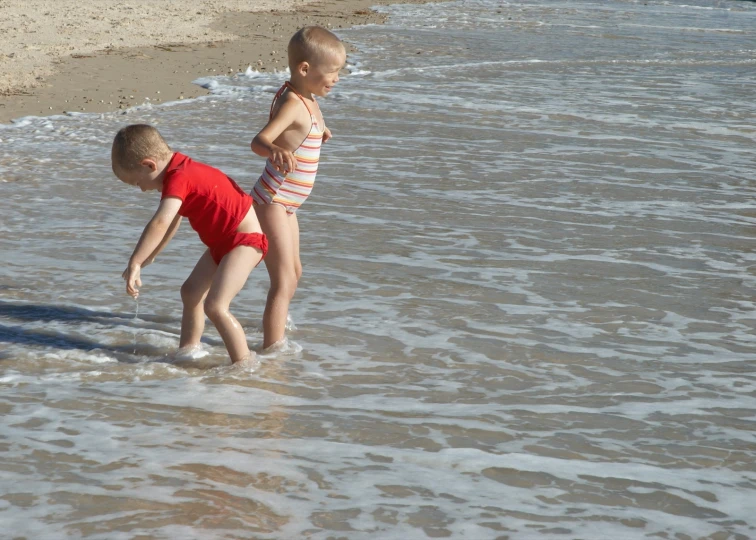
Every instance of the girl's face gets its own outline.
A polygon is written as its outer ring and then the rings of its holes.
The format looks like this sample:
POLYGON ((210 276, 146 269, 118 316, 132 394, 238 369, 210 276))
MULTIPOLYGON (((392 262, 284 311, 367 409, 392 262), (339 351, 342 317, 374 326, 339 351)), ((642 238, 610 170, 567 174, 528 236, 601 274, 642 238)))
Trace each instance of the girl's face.
POLYGON ((332 89, 339 80, 339 73, 344 66, 346 61, 346 55, 343 50, 328 53, 323 57, 308 64, 305 76, 305 80, 309 91, 313 94, 324 98, 332 89))

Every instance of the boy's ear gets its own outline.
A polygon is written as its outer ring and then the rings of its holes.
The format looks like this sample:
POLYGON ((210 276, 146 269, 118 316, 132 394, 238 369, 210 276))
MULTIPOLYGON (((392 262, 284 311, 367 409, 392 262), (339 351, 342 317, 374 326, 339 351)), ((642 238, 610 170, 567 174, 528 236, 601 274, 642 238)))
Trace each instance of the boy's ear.
POLYGON ((150 171, 150 172, 154 172, 156 171, 158 167, 156 161, 152 158, 145 158, 140 162, 140 166, 146 167, 151 170, 150 171))
POLYGON ((297 66, 297 69, 300 75, 305 76, 306 76, 309 70, 310 70, 310 66, 308 62, 304 61, 297 66))

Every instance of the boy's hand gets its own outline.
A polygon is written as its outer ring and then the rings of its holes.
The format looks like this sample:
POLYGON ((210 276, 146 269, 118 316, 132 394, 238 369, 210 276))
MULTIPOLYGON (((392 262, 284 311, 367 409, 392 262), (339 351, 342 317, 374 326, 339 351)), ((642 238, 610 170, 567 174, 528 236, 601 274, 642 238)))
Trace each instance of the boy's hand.
POLYGON ((297 161, 293 153, 290 151, 277 146, 272 146, 270 153, 270 160, 279 172, 286 174, 295 170, 297 166, 297 161))
POLYGON ((328 141, 328 140, 332 138, 332 134, 330 130, 326 127, 324 131, 322 142, 324 143, 328 141))
POLYGON ((138 287, 142 286, 140 275, 141 267, 138 265, 131 265, 123 272, 122 276, 126 281, 126 292, 135 299, 138 297, 139 293, 138 287))

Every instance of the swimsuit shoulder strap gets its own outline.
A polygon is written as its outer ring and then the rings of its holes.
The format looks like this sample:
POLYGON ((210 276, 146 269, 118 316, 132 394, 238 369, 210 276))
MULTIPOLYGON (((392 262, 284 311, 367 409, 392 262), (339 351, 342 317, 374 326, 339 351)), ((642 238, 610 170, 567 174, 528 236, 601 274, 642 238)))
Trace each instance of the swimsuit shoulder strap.
POLYGON ((273 110, 276 103, 286 89, 288 89, 296 95, 302 101, 311 117, 315 117, 303 96, 294 88, 288 80, 278 91, 275 96, 272 102, 270 112, 270 119, 273 115, 273 110))
POLYGON ((269 119, 272 119, 273 115, 273 112, 275 105, 286 89, 288 85, 284 84, 277 92, 274 97, 271 104, 270 108, 269 119))
POLYGON ((285 88, 289 88, 289 90, 293 92, 303 103, 311 116, 314 116, 311 110, 303 96, 298 92, 290 82, 291 81, 287 81, 284 85, 285 88))

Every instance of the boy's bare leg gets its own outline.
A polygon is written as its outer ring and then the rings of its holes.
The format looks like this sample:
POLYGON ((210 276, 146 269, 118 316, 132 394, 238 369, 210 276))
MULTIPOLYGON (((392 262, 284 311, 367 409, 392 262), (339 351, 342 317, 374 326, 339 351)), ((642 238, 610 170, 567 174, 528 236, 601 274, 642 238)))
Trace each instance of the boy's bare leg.
POLYGON ((287 315, 290 302, 296 290, 298 278, 297 272, 298 250, 298 228, 296 218, 292 221, 282 206, 275 204, 255 205, 255 210, 263 231, 267 235, 269 249, 265 259, 265 264, 270 278, 270 289, 268 293, 263 319, 263 330, 264 334, 263 347, 267 348, 284 338, 287 315), (291 232, 293 223, 295 231, 291 232), (297 241, 295 246, 294 237, 297 241))
POLYGON ((229 311, 231 301, 243 287, 251 271, 260 261, 262 257, 262 251, 249 246, 238 246, 226 255, 222 260, 216 272, 204 303, 204 312, 212 321, 222 338, 233 363, 239 362, 248 358, 250 353, 243 329, 237 320, 229 311))
POLYGON ((179 347, 182 348, 194 346, 198 346, 204 329, 205 321, 205 315, 203 303, 212 283, 214 274, 218 268, 207 249, 198 261, 190 275, 181 287, 181 296, 183 304, 183 309, 180 340, 179 347))

